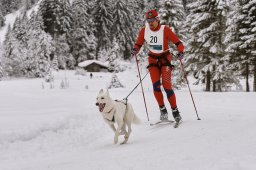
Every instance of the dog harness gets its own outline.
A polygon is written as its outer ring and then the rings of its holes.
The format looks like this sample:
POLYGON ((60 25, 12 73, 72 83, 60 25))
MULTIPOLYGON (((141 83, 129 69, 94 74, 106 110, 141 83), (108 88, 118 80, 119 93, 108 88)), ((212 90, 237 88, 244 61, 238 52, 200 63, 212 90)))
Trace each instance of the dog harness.
MULTIPOLYGON (((108 120, 108 121, 115 122, 115 118, 113 113, 112 120, 111 118, 109 119, 105 116, 106 114, 110 114, 113 110, 114 108, 115 107, 111 108, 109 112, 105 113, 104 116, 104 118, 108 120)), ((127 108, 127 99, 125 103, 123 100, 115 100, 115 102, 119 102, 123 103, 126 107, 125 112, 126 114, 127 108)))

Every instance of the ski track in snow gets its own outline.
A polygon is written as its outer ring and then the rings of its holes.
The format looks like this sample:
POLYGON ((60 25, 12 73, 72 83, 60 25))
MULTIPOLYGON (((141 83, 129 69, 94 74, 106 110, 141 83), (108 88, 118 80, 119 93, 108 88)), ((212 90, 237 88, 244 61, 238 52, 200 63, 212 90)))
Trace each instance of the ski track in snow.
MULTIPOLYGON (((45 83, 45 90, 41 86, 43 81, 41 79, 25 80, 19 80, 0 81, 0 170, 72 170, 110 169, 139 170, 143 169, 152 170, 158 169, 193 170, 203 169, 212 170, 255 170, 256 164, 255 109, 256 93, 208 93, 200 91, 200 87, 192 87, 195 100, 201 120, 197 120, 191 99, 187 88, 176 90, 177 101, 184 122, 176 130, 170 125, 149 126, 146 115, 140 87, 129 97, 129 101, 133 106, 136 113, 142 120, 142 125, 132 125, 133 131, 127 145, 113 145, 114 134, 103 120, 95 104, 97 94, 100 89, 106 87, 110 81, 112 74, 104 73, 94 73, 94 79, 90 80, 89 76, 75 76, 73 71, 67 71, 70 87, 65 90, 59 88, 60 83, 64 78, 64 72, 55 73, 55 89, 49 89, 49 85, 45 83)), ((113 99, 123 99, 138 82, 135 69, 122 73, 118 74, 119 79, 127 87, 123 89, 110 89, 110 94, 113 99)), ((159 119, 159 111, 154 98, 150 81, 148 76, 143 83, 151 122, 159 119)), ((119 137, 119 142, 123 141, 123 137, 119 137)), ((169 111, 171 107, 167 106, 169 111)))

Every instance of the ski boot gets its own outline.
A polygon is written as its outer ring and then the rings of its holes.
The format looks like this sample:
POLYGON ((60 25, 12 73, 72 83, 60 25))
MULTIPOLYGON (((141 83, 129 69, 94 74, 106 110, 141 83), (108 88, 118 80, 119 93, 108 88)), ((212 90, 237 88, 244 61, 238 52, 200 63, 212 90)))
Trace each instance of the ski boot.
POLYGON ((180 113, 178 109, 179 108, 176 108, 172 110, 172 113, 176 123, 179 123, 182 119, 179 113, 180 113))
POLYGON ((160 111, 161 115, 160 113, 160 119, 161 121, 165 121, 168 120, 168 113, 165 106, 164 105, 160 107, 160 111))

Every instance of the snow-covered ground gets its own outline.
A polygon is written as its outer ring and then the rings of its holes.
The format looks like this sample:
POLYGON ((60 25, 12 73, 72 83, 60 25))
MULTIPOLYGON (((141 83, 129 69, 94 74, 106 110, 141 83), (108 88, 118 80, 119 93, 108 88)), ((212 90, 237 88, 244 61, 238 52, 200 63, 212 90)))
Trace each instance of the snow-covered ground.
MULTIPOLYGON (((192 86, 193 93, 201 120, 197 120, 190 96, 187 88, 176 91, 177 100, 184 122, 179 128, 175 130, 171 125, 149 126, 147 119, 140 87, 129 97, 129 101, 133 106, 136 113, 142 120, 142 125, 134 125, 130 139, 126 145, 113 145, 113 133, 103 120, 95 104, 97 94, 100 89, 107 87, 112 75, 108 73, 94 73, 93 80, 88 76, 76 76, 73 71, 68 71, 67 75, 70 87, 66 89, 59 89, 60 85, 66 74, 62 71, 55 74, 55 89, 50 89, 48 84, 41 79, 25 80, 21 79, 5 81, 0 81, 0 170, 114 170, 163 170, 167 169, 184 170, 256 170, 256 122, 256 107, 255 103, 256 93, 233 92, 223 93, 211 93, 203 92, 197 87, 192 86)), ((136 68, 118 74, 119 79, 127 87, 120 89, 110 89, 111 96, 115 99, 121 99, 127 96, 138 81, 136 68)), ((159 111, 152 92, 151 83, 148 76, 143 83, 149 112, 150 121, 155 121, 159 119, 159 111)))

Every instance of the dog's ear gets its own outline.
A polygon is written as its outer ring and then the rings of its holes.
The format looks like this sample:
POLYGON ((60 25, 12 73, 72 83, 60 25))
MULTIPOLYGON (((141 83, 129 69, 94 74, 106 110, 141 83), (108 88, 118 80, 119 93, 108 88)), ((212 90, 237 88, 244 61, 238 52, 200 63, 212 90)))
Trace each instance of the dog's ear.
POLYGON ((103 89, 101 89, 99 93, 103 93, 103 89))

